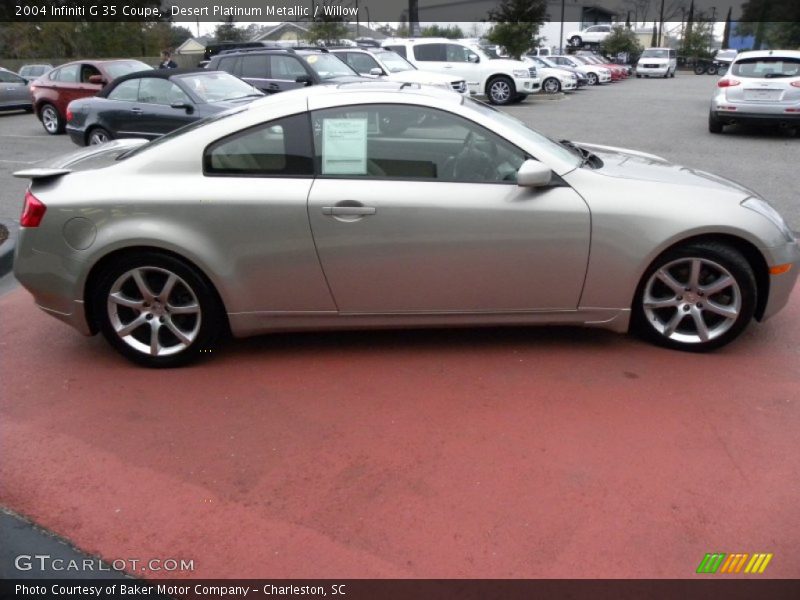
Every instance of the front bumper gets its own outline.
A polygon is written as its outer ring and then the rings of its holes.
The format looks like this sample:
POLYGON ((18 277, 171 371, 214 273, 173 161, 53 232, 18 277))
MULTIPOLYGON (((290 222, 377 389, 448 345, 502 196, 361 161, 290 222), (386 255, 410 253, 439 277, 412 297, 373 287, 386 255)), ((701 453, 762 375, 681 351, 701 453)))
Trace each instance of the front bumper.
POLYGON ((800 244, 796 241, 775 248, 761 249, 767 261, 769 267, 788 264, 793 264, 789 271, 779 275, 769 275, 769 295, 761 321, 767 320, 786 306, 800 274, 800 244))
POLYGON ((667 74, 670 68, 669 65, 661 65, 657 66, 636 66, 636 74, 643 76, 660 76, 662 77, 667 74))
POLYGON ((541 80, 538 78, 513 78, 513 79, 517 93, 522 94, 531 94, 539 91, 541 87, 541 80))

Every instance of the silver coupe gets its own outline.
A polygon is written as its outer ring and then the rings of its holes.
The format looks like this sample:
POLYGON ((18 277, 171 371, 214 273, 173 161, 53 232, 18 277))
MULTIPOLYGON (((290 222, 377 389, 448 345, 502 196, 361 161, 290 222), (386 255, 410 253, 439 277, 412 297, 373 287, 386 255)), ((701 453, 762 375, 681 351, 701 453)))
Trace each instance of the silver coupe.
POLYGON ((780 215, 753 191, 725 179, 636 151, 550 139, 500 111, 450 91, 407 84, 369 82, 304 88, 263 99, 182 128, 155 141, 125 140, 92 147, 16 174, 33 180, 25 199, 14 272, 42 309, 87 335, 102 332, 114 348, 132 360, 153 367, 179 365, 199 356, 227 331, 238 337, 282 330, 531 324, 577 324, 627 332, 630 328, 666 347, 689 350, 715 349, 733 340, 753 320, 769 319, 785 305, 797 278, 800 246, 780 215))

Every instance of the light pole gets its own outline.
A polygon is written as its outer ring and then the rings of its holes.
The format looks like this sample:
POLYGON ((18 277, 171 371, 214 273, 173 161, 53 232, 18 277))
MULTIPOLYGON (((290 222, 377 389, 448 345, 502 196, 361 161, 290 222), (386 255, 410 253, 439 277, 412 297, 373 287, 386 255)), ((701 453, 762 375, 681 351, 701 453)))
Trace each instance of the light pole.
POLYGON ((565 7, 565 0, 561 0, 561 18, 560 27, 559 50, 559 54, 562 55, 563 53, 563 43, 564 29, 565 7))

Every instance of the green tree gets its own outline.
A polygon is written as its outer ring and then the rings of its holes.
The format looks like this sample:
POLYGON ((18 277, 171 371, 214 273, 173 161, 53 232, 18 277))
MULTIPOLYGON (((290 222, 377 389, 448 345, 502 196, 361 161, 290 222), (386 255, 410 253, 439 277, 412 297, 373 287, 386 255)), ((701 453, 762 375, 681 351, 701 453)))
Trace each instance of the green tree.
POLYGON ((442 37, 450 39, 457 39, 465 37, 464 33, 459 26, 451 26, 443 27, 435 24, 421 29, 421 37, 442 37))
POLYGON ((245 30, 234 23, 234 19, 231 15, 215 27, 215 37, 218 42, 236 42, 245 41, 246 35, 245 30))
POLYGON ((488 14, 489 20, 495 23, 487 35, 488 40, 505 48, 510 57, 518 59, 531 48, 539 45, 538 35, 541 25, 546 21, 547 0, 502 0, 497 8, 491 10, 488 14))
POLYGON ((638 57, 644 49, 635 33, 630 28, 619 26, 614 26, 611 33, 601 44, 601 49, 603 53, 612 57, 620 53, 626 53, 631 57, 638 57))
POLYGON ((335 44, 348 37, 349 30, 343 17, 330 14, 334 8, 343 4, 343 0, 319 0, 318 5, 319 9, 316 17, 309 28, 308 39, 313 43, 320 43, 328 45, 335 44))
POLYGON ((687 57, 707 58, 711 58, 713 54, 711 47, 714 41, 713 30, 714 23, 707 21, 696 21, 691 32, 686 34, 684 41, 684 51, 687 57))

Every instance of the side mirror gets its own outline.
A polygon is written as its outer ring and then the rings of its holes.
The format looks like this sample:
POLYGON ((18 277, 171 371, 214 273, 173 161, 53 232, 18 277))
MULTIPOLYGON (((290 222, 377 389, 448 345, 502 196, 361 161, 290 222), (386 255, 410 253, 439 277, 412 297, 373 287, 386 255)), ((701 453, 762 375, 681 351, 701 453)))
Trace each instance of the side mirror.
POLYGON ((103 76, 101 75, 91 75, 89 78, 88 83, 94 84, 105 85, 107 82, 103 76))
POLYGON ((171 108, 180 110, 184 110, 188 114, 192 114, 194 111, 194 107, 191 103, 178 101, 170 104, 171 108))
POLYGON ((300 75, 296 77, 295 82, 300 83, 302 83, 307 86, 312 84, 312 79, 310 75, 306 74, 307 75, 300 75))
POLYGON ((378 77, 381 76, 385 75, 384 70, 379 67, 370 68, 369 75, 378 77))
POLYGON ((472 53, 468 55, 468 61, 472 63, 479 63, 480 61, 480 57, 476 54, 472 53))
POLYGON ((541 187, 546 186, 550 183, 552 175, 552 170, 541 162, 534 160, 526 160, 521 166, 517 173, 517 185, 523 187, 541 187))

